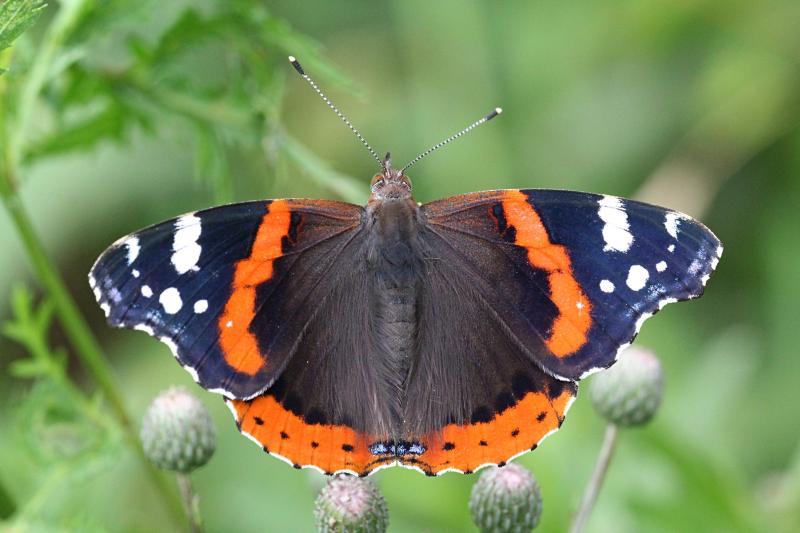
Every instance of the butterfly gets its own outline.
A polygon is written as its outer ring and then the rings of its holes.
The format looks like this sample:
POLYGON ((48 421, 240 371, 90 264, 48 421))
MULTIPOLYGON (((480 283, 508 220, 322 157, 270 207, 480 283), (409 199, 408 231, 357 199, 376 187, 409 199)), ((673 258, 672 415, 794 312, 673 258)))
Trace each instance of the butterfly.
MULTIPOLYGON (((223 395, 241 432, 267 451, 296 467, 314 467, 327 474, 346 472, 363 475, 397 464, 435 475, 450 471, 468 473, 490 464, 500 465, 536 446, 559 427, 576 396, 578 380, 611 365, 637 334, 643 322, 668 303, 699 297, 722 253, 721 243, 710 230, 687 214, 615 196, 561 190, 515 189, 468 193, 420 205, 413 199, 411 181, 404 171, 429 151, 401 169, 393 169, 388 153, 371 183, 371 194, 365 206, 326 200, 289 199, 249 201, 189 213, 126 236, 107 248, 91 269, 89 281, 110 325, 144 331, 168 345, 178 361, 204 389, 223 395)), ((293 66, 372 150, 291 57, 293 66)), ((499 109, 464 130, 495 117, 499 109)))

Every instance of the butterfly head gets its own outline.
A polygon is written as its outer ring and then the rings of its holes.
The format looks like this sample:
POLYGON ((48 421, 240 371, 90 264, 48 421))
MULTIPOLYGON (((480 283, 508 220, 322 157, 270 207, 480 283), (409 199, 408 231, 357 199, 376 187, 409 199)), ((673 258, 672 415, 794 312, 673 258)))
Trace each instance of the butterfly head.
POLYGON ((404 174, 402 169, 397 170, 392 168, 390 155, 388 152, 381 163, 382 168, 380 173, 376 174, 371 181, 371 195, 370 200, 406 199, 411 198, 412 185, 410 179, 404 174))

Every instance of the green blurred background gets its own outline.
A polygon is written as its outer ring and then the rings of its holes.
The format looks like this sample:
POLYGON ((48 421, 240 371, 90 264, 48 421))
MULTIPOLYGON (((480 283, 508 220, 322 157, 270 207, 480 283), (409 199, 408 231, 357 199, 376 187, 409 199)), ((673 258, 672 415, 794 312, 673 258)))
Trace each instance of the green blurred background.
MULTIPOLYGON (((800 326, 800 4, 795 0, 431 1, 115 2, 86 3, 58 49, 22 137, 28 150, 20 164, 20 195, 39 235, 110 359, 126 405, 138 421, 152 396, 172 384, 184 384, 210 408, 220 441, 213 460, 194 475, 208 531, 293 531, 313 528, 312 505, 323 477, 295 470, 268 456, 239 434, 220 398, 199 389, 160 343, 140 333, 108 329, 87 285, 86 274, 96 256, 117 237, 163 219, 223 201, 293 196, 363 201, 376 166, 366 151, 285 62, 293 52, 379 152, 390 150, 400 164, 499 105, 504 115, 420 163, 410 172, 419 202, 482 189, 509 187, 566 188, 635 197, 688 212, 710 226, 725 244, 725 254, 702 300, 670 306, 646 325, 636 343, 652 348, 664 362, 667 384, 664 405, 651 426, 622 433, 617 454, 589 526, 589 531, 797 531, 800 526, 800 360, 796 335, 800 326)), ((0 517, 36 530, 157 530, 173 528, 160 499, 119 433, 44 410, 47 383, 11 376, 12 363, 26 357, 19 344, 3 338, 0 353, 0 517)), ((541 531, 565 530, 588 478, 604 429, 584 394, 577 400, 564 427, 535 452, 518 459, 539 479, 545 499, 541 531)), ((467 500, 475 476, 448 475, 434 480, 401 468, 375 475, 390 508, 391 532, 470 530, 467 500)), ((41 297, 39 283, 7 211, 0 211, 0 321, 9 319, 11 287, 22 282, 41 297)), ((61 12, 80 2, 55 2, 17 45, 1 83, 23 84, 61 12)), ((69 374, 90 392, 94 383, 70 354, 69 374)), ((50 336, 52 346, 71 346, 57 325, 50 336)), ((7 114, 13 117, 20 101, 6 99, 7 114)))

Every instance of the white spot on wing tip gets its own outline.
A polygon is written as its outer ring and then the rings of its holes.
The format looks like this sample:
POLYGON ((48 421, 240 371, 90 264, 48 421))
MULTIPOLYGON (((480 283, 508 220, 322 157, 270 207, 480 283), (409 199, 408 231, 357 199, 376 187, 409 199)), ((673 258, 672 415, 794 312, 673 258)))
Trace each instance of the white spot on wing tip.
POLYGON ((626 211, 620 198, 606 195, 601 198, 598 202, 599 207, 598 212, 598 216, 605 223, 602 230, 603 237, 606 244, 603 249, 605 251, 614 251, 627 252, 630 248, 634 239, 629 230, 629 225, 626 211))
POLYGON ((135 269, 133 269, 132 272, 132 274, 134 278, 138 278, 140 277, 140 273, 139 270, 135 269))
POLYGON ((667 267, 667 263, 664 261, 660 261, 660 262, 656 264, 656 270, 659 272, 663 272, 667 267))
POLYGON ((152 289, 147 285, 143 285, 140 290, 141 293, 144 297, 148 298, 152 297, 153 293, 152 289))
POLYGON ((177 288, 173 287, 169 287, 162 292, 159 297, 159 301, 164 309, 165 312, 169 314, 175 314, 180 311, 183 305, 180 294, 177 288))
POLYGON ((615 285, 610 280, 604 279, 600 281, 599 286, 601 290, 605 293, 611 293, 615 290, 615 285))
POLYGON ((676 212, 668 212, 665 216, 664 225, 669 235, 676 239, 678 238, 679 222, 687 218, 684 214, 676 212))
POLYGON ((205 312, 208 308, 208 304, 207 300, 201 299, 203 300, 199 300, 194 303, 193 309, 196 314, 201 314, 205 312))
POLYGON ((136 236, 132 236, 124 239, 124 244, 127 249, 127 257, 128 265, 131 265, 135 261, 138 256, 141 248, 139 240, 136 236))
POLYGON ((196 266, 202 252, 202 248, 197 242, 202 232, 201 219, 192 213, 181 217, 176 220, 175 225, 176 230, 173 239, 172 253, 171 261, 175 269, 178 274, 183 274, 191 270, 197 270, 196 266))
POLYGON ((100 303, 100 306, 103 312, 106 317, 109 317, 110 313, 110 308, 109 304, 105 303, 100 303))
POLYGON ((634 291, 639 291, 645 286, 649 277, 649 272, 642 265, 632 265, 629 270, 626 283, 629 288, 634 291))

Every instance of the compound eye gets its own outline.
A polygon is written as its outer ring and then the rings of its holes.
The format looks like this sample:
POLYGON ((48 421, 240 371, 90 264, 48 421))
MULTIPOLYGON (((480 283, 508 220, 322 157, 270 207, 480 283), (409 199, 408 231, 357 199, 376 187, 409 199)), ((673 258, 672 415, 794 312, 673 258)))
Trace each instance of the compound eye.
POLYGON ((371 182, 371 187, 373 187, 379 186, 377 187, 383 186, 384 182, 383 177, 381 174, 376 174, 373 178, 371 182))

